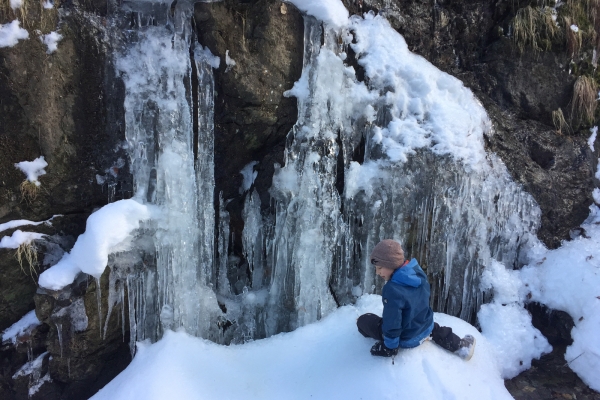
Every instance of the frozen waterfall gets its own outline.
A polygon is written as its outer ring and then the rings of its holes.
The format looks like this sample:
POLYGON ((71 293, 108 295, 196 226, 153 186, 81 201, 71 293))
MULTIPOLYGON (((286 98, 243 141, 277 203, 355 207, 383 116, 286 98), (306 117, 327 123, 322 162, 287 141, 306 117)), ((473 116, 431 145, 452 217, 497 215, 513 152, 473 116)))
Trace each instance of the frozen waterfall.
POLYGON ((532 197, 511 180, 501 160, 484 150, 483 137, 494 133, 484 109, 464 85, 409 51, 402 37, 379 15, 352 16, 344 27, 332 26, 305 15, 304 66, 301 79, 286 93, 298 99, 298 119, 287 139, 283 165, 276 165, 271 191, 273 213, 266 215, 255 188, 245 192, 242 260, 232 256, 229 246, 232 240, 225 199, 214 200, 214 70, 220 61, 198 42, 192 28, 192 5, 181 1, 172 8, 162 3, 132 2, 122 6, 135 23, 123 33, 122 49, 115 58, 125 86, 125 131, 137 201, 158 206, 162 216, 145 225, 137 254, 116 254, 111 259, 111 302, 123 302, 127 293, 132 344, 143 339, 157 340, 166 329, 183 328, 189 333, 223 343, 247 341, 300 327, 323 317, 340 305, 352 303, 362 294, 375 292, 380 286, 367 256, 379 239, 394 238, 402 243, 407 254, 418 259, 430 278, 435 309, 471 320, 482 302, 479 279, 483 269, 497 259, 509 267, 518 264, 539 224, 540 212, 532 197), (250 285, 233 289, 227 272, 246 262, 250 285))

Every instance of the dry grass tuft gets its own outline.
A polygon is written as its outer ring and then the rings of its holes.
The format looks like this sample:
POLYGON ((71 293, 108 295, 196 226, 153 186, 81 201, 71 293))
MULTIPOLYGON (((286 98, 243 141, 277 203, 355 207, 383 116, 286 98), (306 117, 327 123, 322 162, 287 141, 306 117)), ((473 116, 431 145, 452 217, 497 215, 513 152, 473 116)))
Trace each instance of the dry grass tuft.
POLYGON ((577 120, 581 122, 586 122, 590 124, 594 122, 594 114, 595 114, 598 92, 598 87, 594 79, 583 75, 578 77, 574 85, 573 91, 571 121, 577 120))
POLYGON ((19 246, 16 251, 15 256, 24 274, 28 275, 32 277, 32 279, 37 280, 37 272, 36 268, 38 264, 38 258, 37 249, 33 243, 29 242, 30 243, 24 243, 19 246), (25 268, 24 263, 27 265, 27 271, 25 268))
POLYGON ((37 184, 26 179, 20 185, 21 199, 26 201, 29 204, 33 202, 37 198, 39 187, 37 184))
POLYGON ((531 47, 534 51, 549 50, 552 44, 552 40, 560 34, 560 30, 553 19, 552 9, 548 7, 536 8, 528 6, 518 10, 513 21, 513 40, 518 49, 522 53, 526 47, 531 47))
POLYGON ((572 131, 565 119, 564 114, 561 108, 558 108, 558 109, 552 112, 552 119, 555 127, 557 131, 557 134, 561 135, 564 134, 568 134, 572 131))
POLYGON ((567 50, 568 54, 572 57, 579 53, 582 45, 582 30, 580 29, 575 33, 570 27, 575 24, 571 17, 565 16, 563 19, 565 25, 566 41, 567 50))

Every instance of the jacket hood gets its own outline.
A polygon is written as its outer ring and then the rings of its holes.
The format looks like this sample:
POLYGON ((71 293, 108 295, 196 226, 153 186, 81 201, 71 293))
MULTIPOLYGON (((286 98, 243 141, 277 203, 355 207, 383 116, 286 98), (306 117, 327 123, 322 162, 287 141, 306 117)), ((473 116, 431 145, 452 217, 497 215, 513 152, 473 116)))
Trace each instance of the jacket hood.
POLYGON ((419 266, 417 260, 413 258, 408 264, 396 270, 395 271, 391 278, 391 281, 402 285, 414 287, 419 287, 422 283, 421 279, 416 275, 415 267, 419 266))

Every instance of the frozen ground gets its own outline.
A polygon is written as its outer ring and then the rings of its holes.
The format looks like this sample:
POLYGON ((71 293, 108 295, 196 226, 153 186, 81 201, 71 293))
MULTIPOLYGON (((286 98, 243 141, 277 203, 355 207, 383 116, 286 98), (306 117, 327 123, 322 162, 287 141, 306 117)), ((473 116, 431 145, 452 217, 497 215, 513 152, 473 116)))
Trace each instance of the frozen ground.
POLYGON ((368 295, 361 298, 356 306, 347 306, 340 308, 319 322, 305 326, 289 333, 284 333, 243 345, 223 346, 179 332, 168 332, 163 339, 152 345, 140 344, 133 362, 117 377, 92 398, 97 400, 142 399, 313 399, 511 399, 510 395, 505 388, 491 348, 486 339, 472 326, 459 319, 442 314, 436 314, 435 319, 441 324, 451 326, 461 336, 469 333, 477 337, 477 347, 473 357, 468 363, 428 341, 416 349, 402 350, 393 363, 391 359, 370 356, 369 350, 374 340, 364 338, 357 332, 355 322, 359 315, 366 312, 381 312, 381 297, 376 295, 368 295))

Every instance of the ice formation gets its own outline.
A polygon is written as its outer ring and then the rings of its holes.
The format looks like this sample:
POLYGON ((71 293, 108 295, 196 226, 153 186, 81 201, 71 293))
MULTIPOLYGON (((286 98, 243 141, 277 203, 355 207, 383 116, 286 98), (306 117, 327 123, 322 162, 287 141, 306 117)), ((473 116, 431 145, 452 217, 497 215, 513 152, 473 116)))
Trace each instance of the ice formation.
POLYGON ((17 338, 27 332, 31 331, 35 327, 40 325, 40 321, 36 318, 35 309, 29 312, 18 321, 2 332, 2 342, 11 341, 13 344, 17 342, 17 338))
POLYGON ((24 161, 14 164, 16 168, 20 170, 27 176, 27 180, 39 186, 40 186, 40 182, 38 180, 39 176, 46 174, 46 172, 44 168, 48 166, 48 163, 45 161, 44 156, 41 156, 32 161, 24 161))

